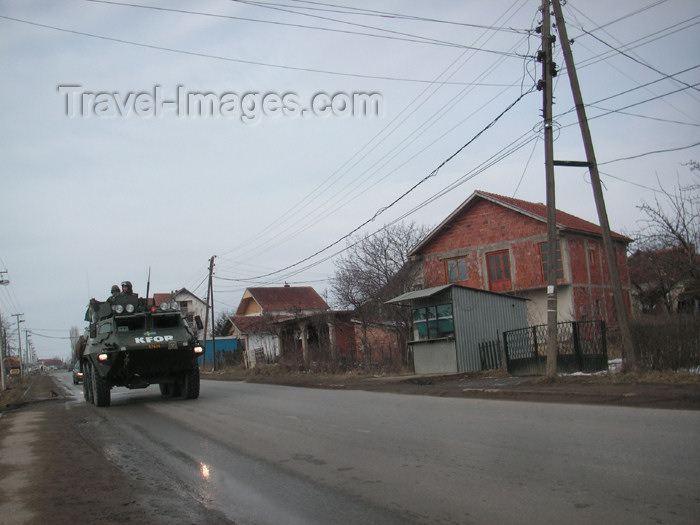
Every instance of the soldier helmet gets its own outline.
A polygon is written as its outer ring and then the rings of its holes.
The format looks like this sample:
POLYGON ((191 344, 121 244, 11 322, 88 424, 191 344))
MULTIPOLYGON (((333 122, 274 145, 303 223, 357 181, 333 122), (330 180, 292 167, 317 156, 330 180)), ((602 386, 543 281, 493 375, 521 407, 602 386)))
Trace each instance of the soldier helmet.
POLYGON ((122 291, 131 292, 132 290, 132 285, 130 281, 124 281, 121 283, 122 289, 122 291))

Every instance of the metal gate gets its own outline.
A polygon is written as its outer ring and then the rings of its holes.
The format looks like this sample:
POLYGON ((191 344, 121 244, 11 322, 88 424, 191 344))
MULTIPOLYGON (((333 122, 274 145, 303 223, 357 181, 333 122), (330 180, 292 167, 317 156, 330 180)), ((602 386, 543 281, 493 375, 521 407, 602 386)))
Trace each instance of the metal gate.
MULTIPOLYGON (((594 372, 607 370, 608 365, 606 341, 606 327, 604 321, 585 321, 583 322, 563 322, 557 324, 557 346, 558 350, 557 365, 557 373, 594 372)), ((508 331, 503 333, 504 352, 508 372, 513 375, 545 375, 546 368, 547 325, 538 325, 523 329, 508 331)))

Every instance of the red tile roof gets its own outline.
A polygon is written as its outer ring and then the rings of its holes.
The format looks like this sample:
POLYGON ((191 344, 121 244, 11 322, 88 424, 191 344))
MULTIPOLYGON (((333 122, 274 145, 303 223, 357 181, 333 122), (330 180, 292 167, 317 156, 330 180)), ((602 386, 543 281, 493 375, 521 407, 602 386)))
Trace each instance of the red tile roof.
POLYGON ((153 296, 153 300, 156 306, 160 306, 160 304, 161 304, 168 301, 173 295, 174 294, 164 293, 154 293, 153 296))
MULTIPOLYGON (((478 199, 484 199, 535 219, 547 223, 547 209, 545 204, 531 202, 477 190, 435 228, 416 246, 410 251, 409 256, 413 256, 420 252, 438 233, 456 217, 466 210, 478 199)), ((600 226, 560 210, 556 210, 556 220, 559 228, 566 229, 601 236, 602 232, 600 226)), ((627 243, 631 242, 630 238, 611 231, 613 239, 627 243)))
MULTIPOLYGON (((547 209, 545 204, 541 203, 535 203, 482 191, 478 191, 477 194, 489 197, 493 200, 498 201, 512 208, 514 208, 540 219, 546 221, 547 217, 547 209)), ((560 210, 556 210, 556 216, 557 224, 562 227, 573 230, 601 235, 602 231, 600 226, 560 210)), ((618 233, 612 232, 612 236, 619 240, 630 241, 630 239, 618 233)))
POLYGON ((228 318, 231 322, 238 330, 241 334, 262 333, 271 333, 275 331, 270 326, 276 321, 288 318, 284 316, 265 316, 253 315, 251 316, 235 315, 228 318))
POLYGON ((325 310, 330 309, 328 305, 318 293, 311 287, 299 287, 285 286, 283 287, 256 287, 247 289, 255 301, 266 311, 316 310, 315 309, 325 310))

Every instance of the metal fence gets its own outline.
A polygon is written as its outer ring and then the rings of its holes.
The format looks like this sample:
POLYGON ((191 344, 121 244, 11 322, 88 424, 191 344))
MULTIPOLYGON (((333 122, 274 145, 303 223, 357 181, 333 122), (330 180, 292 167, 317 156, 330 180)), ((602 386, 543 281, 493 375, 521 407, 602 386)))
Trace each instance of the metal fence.
MULTIPOLYGON (((583 322, 563 322, 557 324, 557 345, 558 349, 557 366, 558 373, 591 372, 606 370, 608 365, 605 328, 604 321, 587 321, 583 322)), ((546 373, 547 325, 538 325, 522 329, 504 332, 503 336, 504 352, 508 372, 514 375, 542 375, 546 373)))
POLYGON ((498 369, 502 367, 501 350, 501 345, 499 340, 492 341, 484 341, 478 344, 479 349, 481 368, 482 371, 489 370, 498 369))

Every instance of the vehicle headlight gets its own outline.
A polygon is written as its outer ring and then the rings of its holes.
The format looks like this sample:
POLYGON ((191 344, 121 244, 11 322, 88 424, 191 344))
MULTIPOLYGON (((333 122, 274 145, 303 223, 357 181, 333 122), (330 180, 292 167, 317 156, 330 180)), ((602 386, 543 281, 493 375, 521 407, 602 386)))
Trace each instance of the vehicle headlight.
POLYGON ((195 346, 194 349, 195 354, 199 354, 203 353, 203 348, 200 346, 195 346))
POLYGON ((125 308, 121 305, 114 305, 113 304, 112 309, 115 313, 119 314, 123 313, 124 309, 125 308))
POLYGON ((170 309, 173 310, 179 310, 180 308, 179 303, 176 301, 172 301, 170 304, 170 309))
POLYGON ((160 304, 160 309, 164 311, 168 310, 169 308, 169 304, 168 302, 164 302, 160 304))
POLYGON ((133 304, 127 304, 125 308, 127 313, 133 313, 135 310, 135 308, 133 304))
POLYGON ((108 358, 109 357, 108 354, 104 353, 100 353, 98 356, 98 360, 101 361, 106 361, 108 358))

